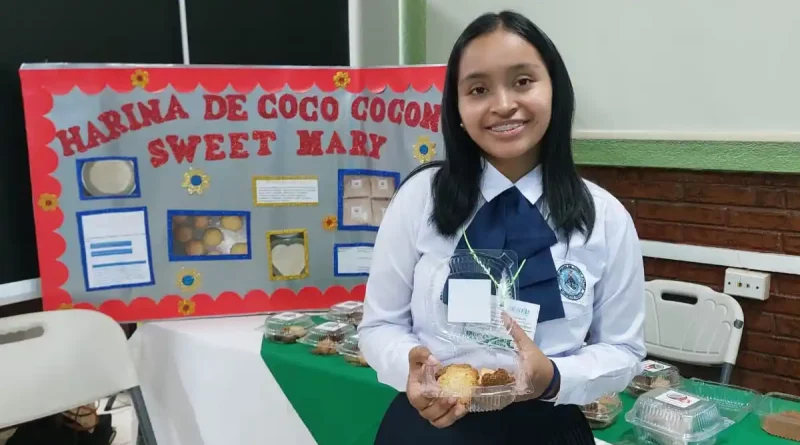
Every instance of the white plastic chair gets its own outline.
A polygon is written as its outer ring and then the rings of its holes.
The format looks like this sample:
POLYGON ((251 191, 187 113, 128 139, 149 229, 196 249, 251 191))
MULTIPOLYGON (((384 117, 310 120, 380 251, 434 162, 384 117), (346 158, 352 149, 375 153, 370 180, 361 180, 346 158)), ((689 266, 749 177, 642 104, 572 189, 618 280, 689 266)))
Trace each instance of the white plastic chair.
POLYGON ((157 445, 130 354, 126 337, 122 329, 113 319, 100 312, 76 309, 27 314, 0 319, 0 429, 66 411, 124 391, 129 391, 146 445, 157 445))
POLYGON ((648 354, 663 359, 698 365, 722 365, 721 382, 726 384, 730 382, 731 375, 737 359, 743 330, 744 316, 741 306, 732 296, 714 291, 709 287, 685 282, 665 280, 653 280, 645 284, 646 303, 645 340, 648 354), (663 298, 670 295, 678 298, 663 298))

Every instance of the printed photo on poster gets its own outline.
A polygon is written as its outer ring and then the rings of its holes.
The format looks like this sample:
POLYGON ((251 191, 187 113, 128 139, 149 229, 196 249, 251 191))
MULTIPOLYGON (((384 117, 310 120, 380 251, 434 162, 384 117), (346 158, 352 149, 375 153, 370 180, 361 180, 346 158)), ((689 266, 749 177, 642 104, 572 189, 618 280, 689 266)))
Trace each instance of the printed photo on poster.
POLYGON ((390 201, 400 183, 400 174, 396 172, 373 170, 351 169, 339 169, 338 176, 339 212, 338 216, 339 230, 356 230, 377 231, 390 201))
POLYGON ((138 164, 136 157, 109 156, 111 157, 98 157, 78 159, 76 163, 79 197, 82 200, 141 198, 138 164))
POLYGON ((87 291, 95 291, 121 288, 155 285, 150 244, 147 209, 143 207, 135 208, 109 209, 76 212, 78 233, 81 245, 81 253, 85 287, 87 291))
POLYGON ((333 260, 334 276, 341 277, 352 276, 368 276, 373 254, 374 244, 368 243, 345 243, 343 244, 335 244, 333 248, 333 260))
POLYGON ((317 176, 254 176, 252 182, 253 206, 309 206, 318 205, 319 199, 319 182, 317 176))
POLYGON ((308 234, 307 229, 288 229, 284 230, 267 231, 266 235, 270 280, 294 280, 309 277, 308 234))
POLYGON ((201 261, 242 260, 251 259, 250 212, 244 211, 177 210, 167 210, 169 261, 201 261))

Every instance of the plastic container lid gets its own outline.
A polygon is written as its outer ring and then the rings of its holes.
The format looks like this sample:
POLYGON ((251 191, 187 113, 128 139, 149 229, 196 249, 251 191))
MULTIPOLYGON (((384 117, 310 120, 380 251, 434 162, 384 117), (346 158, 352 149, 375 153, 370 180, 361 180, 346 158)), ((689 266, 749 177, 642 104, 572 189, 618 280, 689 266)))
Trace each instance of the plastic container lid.
POLYGON ((298 342, 316 347, 311 352, 319 355, 332 355, 337 353, 336 346, 344 341, 347 336, 356 331, 352 324, 332 321, 330 321, 311 328, 306 336, 299 339, 298 342))
POLYGON ((360 323, 363 317, 363 302, 357 301, 348 301, 332 305, 325 317, 328 320, 352 324, 356 326, 360 323))
POLYGON ((772 392, 764 395, 755 410, 760 419, 762 429, 769 434, 791 440, 796 441, 800 441, 800 397, 782 393, 772 392))
POLYGON ((294 343, 299 339, 305 336, 314 324, 311 318, 305 314, 293 312, 284 312, 267 317, 264 326, 264 335, 268 340, 280 343, 294 343))
POLYGON ((596 401, 586 405, 581 406, 582 411, 593 429, 602 429, 612 425, 622 410, 622 402, 618 394, 613 393, 604 396, 596 401))
POLYGON ((673 444, 713 444, 720 432, 732 425, 733 421, 721 415, 716 404, 708 400, 683 392, 668 388, 658 388, 643 394, 639 397, 631 410, 625 416, 627 421, 634 426, 639 439, 642 443, 673 444))
POLYGON ((681 378, 678 368, 669 364, 651 360, 642 361, 643 368, 643 372, 634 378, 627 388, 627 392, 637 396, 656 388, 675 388, 681 385, 681 378))
POLYGON ((680 390, 713 402, 716 404, 722 415, 736 422, 740 421, 757 406, 762 396, 757 392, 753 390, 732 385, 729 385, 693 378, 683 381, 680 390))
POLYGON ((369 366, 359 348, 359 333, 354 333, 356 334, 349 335, 344 339, 342 343, 336 346, 338 353, 342 355, 347 362, 357 366, 369 366))

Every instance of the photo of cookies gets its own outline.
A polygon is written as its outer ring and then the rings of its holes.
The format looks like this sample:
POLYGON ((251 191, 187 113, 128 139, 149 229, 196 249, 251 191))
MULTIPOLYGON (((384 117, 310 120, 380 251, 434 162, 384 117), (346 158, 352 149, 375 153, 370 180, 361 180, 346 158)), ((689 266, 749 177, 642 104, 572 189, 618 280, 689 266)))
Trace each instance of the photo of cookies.
POLYGON ((343 218, 344 225, 350 226, 371 225, 372 217, 372 207, 369 198, 351 198, 344 201, 343 218))
POLYGON ((371 182, 369 176, 352 175, 354 176, 344 176, 343 180, 342 195, 345 198, 369 198, 371 194, 371 182))
POLYGON ((284 230, 271 231, 266 233, 269 268, 270 280, 293 280, 305 278, 309 276, 308 263, 308 232, 304 229, 290 229, 284 230))
POLYGON ((371 204, 372 215, 371 224, 376 227, 380 225, 387 209, 389 205, 390 199, 372 199, 371 204))
POLYGON ((357 170, 339 169, 339 205, 340 209, 339 230, 377 230, 383 219, 387 208, 399 185, 400 179, 399 173, 387 171, 357 170))
POLYGON ((210 211, 188 210, 168 210, 169 243, 170 249, 169 255, 170 261, 226 260, 239 259, 250 259, 249 221, 250 217, 249 212, 241 211, 210 211))
POLYGON ((382 176, 370 176, 371 188, 371 198, 388 199, 394 195, 395 187, 394 178, 382 176))

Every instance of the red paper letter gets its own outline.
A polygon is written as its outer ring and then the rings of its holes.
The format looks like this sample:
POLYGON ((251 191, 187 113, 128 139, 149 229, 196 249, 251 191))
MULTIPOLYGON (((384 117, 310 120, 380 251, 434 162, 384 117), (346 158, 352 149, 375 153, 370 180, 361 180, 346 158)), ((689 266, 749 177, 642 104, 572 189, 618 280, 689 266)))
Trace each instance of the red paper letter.
POLYGON ((195 155, 197 145, 201 142, 201 137, 196 135, 190 135, 187 142, 175 135, 168 135, 166 138, 166 142, 170 147, 177 162, 182 163, 184 159, 189 163, 192 163, 195 155))
POLYGON ((366 145, 368 139, 367 135, 364 131, 358 130, 351 130, 352 144, 350 154, 352 156, 367 156, 366 145))
POLYGON ((76 148, 78 152, 85 152, 87 148, 81 137, 79 126, 74 126, 66 130, 57 130, 56 136, 62 144, 63 156, 73 156, 76 148), (72 149, 74 145, 75 149, 72 149))
POLYGON ((225 159, 225 152, 220 149, 220 145, 224 140, 224 136, 221 134, 205 134, 203 137, 206 145, 205 158, 206 161, 215 161, 225 159))
POLYGON ((245 159, 249 157, 249 152, 244 149, 244 145, 242 141, 245 141, 249 139, 249 135, 246 133, 229 133, 228 138, 229 136, 231 148, 229 156, 232 159, 245 159))
POLYGON ((252 138, 259 141, 259 149, 257 153, 258 156, 266 156, 271 154, 269 143, 271 141, 276 141, 276 133, 273 131, 261 131, 257 130, 252 132, 252 138))
POLYGON ((148 150, 151 155, 150 162, 153 167, 157 168, 167 163, 169 159, 169 153, 165 149, 165 145, 162 139, 158 138, 151 141, 148 145, 148 150))
POLYGON ((227 103, 223 97, 216 95, 204 95, 203 97, 205 101, 205 109, 204 120, 218 120, 224 117, 227 112, 227 103))
POLYGON ((297 155, 302 156, 318 156, 323 155, 321 140, 324 131, 318 130, 310 132, 306 130, 298 130, 297 133, 299 137, 299 143, 300 147, 297 151, 297 155))

